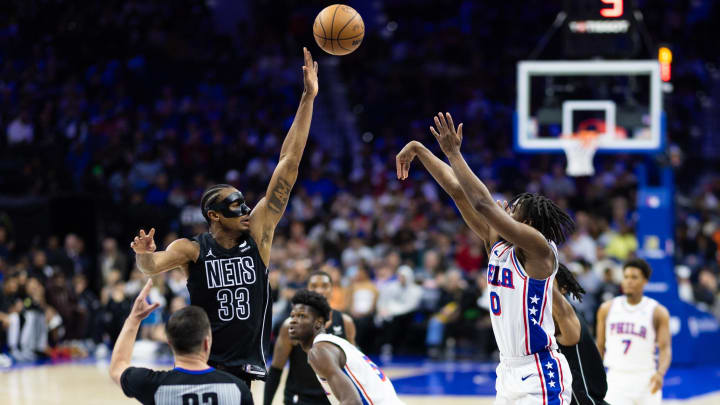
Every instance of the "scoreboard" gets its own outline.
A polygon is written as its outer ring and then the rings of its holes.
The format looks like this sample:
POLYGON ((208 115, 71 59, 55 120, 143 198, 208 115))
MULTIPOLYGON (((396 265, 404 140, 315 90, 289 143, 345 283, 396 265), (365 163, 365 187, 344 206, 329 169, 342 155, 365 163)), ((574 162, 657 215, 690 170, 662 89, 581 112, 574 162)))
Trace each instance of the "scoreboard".
POLYGON ((632 58, 640 51, 641 45, 637 26, 636 5, 634 0, 565 0, 564 10, 567 15, 564 26, 564 43, 565 53, 567 57, 584 58, 604 57, 611 58, 632 58))

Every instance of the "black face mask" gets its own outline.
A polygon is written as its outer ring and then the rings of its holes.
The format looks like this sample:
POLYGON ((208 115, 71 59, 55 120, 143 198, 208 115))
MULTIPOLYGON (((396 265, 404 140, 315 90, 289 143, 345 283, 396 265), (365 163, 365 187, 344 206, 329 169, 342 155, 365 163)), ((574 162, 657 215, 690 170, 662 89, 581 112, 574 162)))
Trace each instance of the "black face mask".
POLYGON ((227 218, 233 218, 243 216, 248 214, 252 211, 246 203, 243 195, 240 191, 229 194, 224 200, 214 202, 205 209, 203 210, 203 214, 209 223, 208 211, 212 210, 220 213, 227 218), (231 205, 236 202, 240 202, 238 206, 231 209, 231 205))

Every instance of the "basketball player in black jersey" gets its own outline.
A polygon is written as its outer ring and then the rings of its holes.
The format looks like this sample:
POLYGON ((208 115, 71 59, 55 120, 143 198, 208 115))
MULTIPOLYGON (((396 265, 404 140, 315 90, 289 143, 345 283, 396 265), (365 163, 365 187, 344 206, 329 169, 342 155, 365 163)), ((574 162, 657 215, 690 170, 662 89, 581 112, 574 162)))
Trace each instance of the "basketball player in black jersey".
POLYGON ((583 318, 563 295, 569 293, 580 301, 585 292, 566 266, 560 262, 553 294, 553 314, 559 334, 557 338, 560 350, 566 358, 570 367, 572 376, 572 401, 570 405, 608 405, 604 400, 607 390, 607 376, 599 350, 587 324, 583 318))
POLYGON ((177 268, 187 275, 191 304, 204 308, 210 319, 214 342, 209 363, 219 369, 227 371, 250 383, 254 379, 264 379, 266 374, 266 349, 269 343, 269 328, 271 324, 270 295, 267 270, 274 231, 286 208, 291 190, 297 178, 299 166, 309 133, 314 99, 318 91, 317 66, 308 50, 304 48, 304 91, 293 123, 282 145, 278 164, 270 180, 266 194, 251 211, 241 192, 232 186, 221 184, 210 187, 203 195, 201 201, 202 212, 209 225, 209 232, 196 236, 193 240, 182 238, 174 241, 163 251, 156 252, 153 228, 146 234, 143 229, 130 245, 136 253, 137 267, 147 275, 153 275, 177 268))
POLYGON ((186 307, 172 314, 165 327, 169 343, 174 355, 174 369, 167 371, 155 371, 146 368, 130 366, 131 355, 140 324, 159 304, 150 304, 146 300, 153 283, 149 280, 135 301, 132 310, 124 324, 113 351, 109 372, 112 380, 119 384, 126 395, 147 405, 201 404, 228 405, 252 405, 253 401, 248 387, 243 381, 232 375, 208 366, 207 361, 212 345, 212 340, 209 320, 203 309, 195 306, 186 307))
MULTIPOLYGON (((274 350, 272 362, 266 382, 263 401, 265 405, 271 404, 279 384, 283 368, 289 358, 290 364, 284 394, 284 404, 289 405, 302 404, 300 405, 329 404, 326 394, 319 382, 314 371, 308 363, 307 353, 295 342, 291 341, 288 332, 290 317, 281 326, 274 350)), ((351 317, 339 311, 331 310, 331 321, 325 326, 326 332, 345 339, 355 346, 355 326, 351 317)), ((328 273, 321 271, 315 271, 308 278, 308 290, 319 294, 329 300, 332 293, 332 279, 328 273)))

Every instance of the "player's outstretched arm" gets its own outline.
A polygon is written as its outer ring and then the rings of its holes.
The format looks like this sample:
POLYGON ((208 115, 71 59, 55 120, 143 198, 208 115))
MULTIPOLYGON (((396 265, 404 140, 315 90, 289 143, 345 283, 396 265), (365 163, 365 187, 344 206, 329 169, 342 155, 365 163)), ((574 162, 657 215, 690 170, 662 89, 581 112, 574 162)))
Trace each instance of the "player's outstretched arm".
POLYGON ((607 301, 602 304, 598 310, 596 318, 596 342, 601 358, 604 358, 605 350, 605 344, 606 338, 605 334, 606 328, 606 321, 612 301, 607 301))
POLYGON ((342 368, 346 361, 345 356, 341 349, 332 343, 324 342, 320 342, 312 346, 308 353, 308 362, 318 376, 327 380, 333 394, 339 401, 340 405, 362 405, 361 399, 353 384, 347 375, 343 373, 342 368))
POLYGON ((462 140, 462 122, 456 129, 450 114, 439 113, 434 119, 437 129, 430 127, 431 131, 438 141, 443 151, 448 158, 456 177, 472 207, 484 217, 490 227, 496 231, 500 236, 522 250, 525 257, 526 270, 531 277, 543 279, 551 275, 554 267, 554 258, 551 254, 552 250, 544 236, 538 231, 529 225, 516 221, 502 208, 497 205, 490 192, 481 180, 473 173, 460 152, 460 147, 462 140))
POLYGON ((278 164, 270 180, 265 197, 261 199, 253 210, 250 217, 250 225, 253 238, 258 241, 261 256, 267 265, 269 258, 270 248, 274 231, 286 208, 291 190, 297 179, 300 162, 307 142, 313 111, 313 103, 318 91, 318 81, 317 76, 318 66, 307 49, 303 47, 304 57, 303 73, 304 81, 304 89, 295 118, 287 135, 282 145, 278 164))
POLYGON ((292 348, 292 344, 288 334, 289 322, 289 317, 281 326, 278 337, 274 347, 272 361, 270 369, 265 386, 264 393, 264 397, 263 401, 264 405, 270 405, 273 400, 280 382, 282 371, 290 355, 292 348))
POLYGON ((423 165, 442 188, 453 200, 458 208, 466 224, 482 239, 488 244, 492 244, 497 240, 498 236, 496 232, 488 226, 486 221, 472 206, 468 200, 451 167, 437 157, 421 143, 416 141, 411 141, 400 151, 396 157, 396 166, 398 179, 403 180, 407 179, 412 160, 417 157, 423 165))
POLYGON ((579 342, 581 334, 581 327, 580 322, 574 310, 571 305, 563 295, 555 284, 553 287, 553 296, 552 315, 558 330, 556 337, 558 343, 564 346, 574 346, 579 342))
POLYGON ((160 303, 149 304, 146 300, 152 286, 152 280, 149 279, 135 301, 130 314, 126 320, 116 342, 112 355, 109 369, 109 373, 112 380, 119 385, 122 374, 129 367, 133 348, 137 334, 141 321, 147 317, 152 311, 159 307, 160 303))
POLYGON ((669 312, 663 305, 658 305, 655 309, 653 316, 653 322, 656 330, 657 342, 659 351, 658 360, 658 368, 656 373, 651 379, 651 393, 655 393, 662 388, 664 376, 667 372, 671 363, 672 356, 671 339, 671 334, 669 328, 669 321, 670 319, 669 312))
POLYGON ((145 274, 151 276, 177 268, 181 268, 186 271, 186 264, 197 259, 199 252, 199 247, 196 243, 184 238, 176 240, 169 245, 165 251, 156 252, 156 245, 154 241, 154 236, 155 230, 153 227, 147 234, 141 229, 138 236, 135 237, 130 246, 136 254, 136 261, 138 269, 145 274))

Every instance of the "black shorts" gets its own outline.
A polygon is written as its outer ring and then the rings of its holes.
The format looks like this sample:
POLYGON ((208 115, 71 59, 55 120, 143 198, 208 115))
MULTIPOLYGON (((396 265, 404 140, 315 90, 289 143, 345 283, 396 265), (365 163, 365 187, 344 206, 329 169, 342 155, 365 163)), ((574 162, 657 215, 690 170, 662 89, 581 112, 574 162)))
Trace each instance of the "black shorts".
POLYGON ((284 399, 284 405, 329 405, 330 403, 326 395, 319 396, 315 396, 299 394, 295 394, 287 392, 285 392, 284 399))
POLYGON ((249 389, 251 387, 251 382, 254 380, 264 380, 266 376, 262 376, 246 372, 244 366, 227 366, 210 361, 208 361, 208 365, 218 370, 226 372, 235 376, 241 380, 245 382, 249 389))

